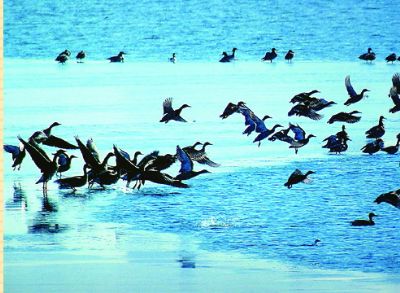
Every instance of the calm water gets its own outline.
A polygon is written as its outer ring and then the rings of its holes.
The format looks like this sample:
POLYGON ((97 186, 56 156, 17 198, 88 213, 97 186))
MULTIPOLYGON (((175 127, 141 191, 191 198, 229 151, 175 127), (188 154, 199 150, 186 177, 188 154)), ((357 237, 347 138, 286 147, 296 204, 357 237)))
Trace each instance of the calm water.
MULTIPOLYGON (((157 149, 162 153, 174 153, 176 145, 185 146, 200 140, 214 143, 208 150, 210 157, 223 166, 214 169, 207 167, 212 172, 189 181, 191 188, 183 190, 148 184, 140 191, 125 189, 123 181, 104 191, 82 189, 75 195, 69 195, 50 182, 48 200, 43 200, 40 186, 34 184, 40 174, 28 155, 20 172, 11 172, 11 157, 5 155, 5 255, 14 252, 47 251, 56 253, 87 254, 127 257, 135 244, 130 237, 131 232, 142 230, 159 233, 171 233, 182 239, 182 250, 195 255, 198 250, 241 253, 259 259, 274 259, 296 265, 320 268, 400 273, 400 250, 395 247, 400 240, 400 210, 384 204, 378 206, 372 202, 380 193, 399 188, 399 157, 381 153, 371 156, 359 153, 366 141, 363 132, 376 124, 380 114, 386 115, 385 145, 393 145, 399 129, 400 115, 387 113, 392 101, 387 96, 393 75, 400 67, 379 62, 371 65, 353 60, 370 45, 382 58, 399 47, 394 37, 399 26, 396 3, 389 1, 342 2, 300 1, 295 8, 289 0, 270 3, 248 1, 244 4, 223 4, 219 1, 186 1, 182 2, 128 1, 116 4, 109 1, 81 1, 79 6, 70 1, 42 1, 33 5, 31 1, 4 1, 5 72, 4 95, 4 142, 15 145, 18 133, 24 138, 56 121, 63 125, 54 129, 54 134, 71 141, 76 134, 83 140, 93 137, 103 157, 115 144, 131 153, 137 150, 147 153, 157 149), (228 102, 243 100, 260 116, 268 114, 274 118, 267 123, 268 129, 274 124, 299 123, 306 131, 318 136, 296 155, 284 143, 264 141, 259 149, 252 141, 255 136, 243 137, 243 117, 235 115, 223 121, 218 117, 228 102), (338 105, 322 111, 324 118, 317 122, 302 118, 288 118, 289 100, 294 94, 315 88, 321 91, 320 97, 336 101, 338 105), (328 154, 321 147, 324 138, 339 131, 342 124, 327 125, 326 121, 334 113, 356 109, 362 112, 361 122, 347 127, 351 140, 348 152, 337 156, 328 154), (184 110, 182 116, 190 122, 160 125, 163 99, 169 96, 174 97, 174 107, 188 102, 192 107, 184 110), (255 62, 271 47, 279 48, 281 54, 290 48, 298 53, 293 64, 255 62), (368 98, 351 107, 342 106, 347 97, 343 79, 348 73, 357 91, 365 87, 371 90, 368 98), (54 56, 67 47, 74 53, 84 48, 89 57, 85 64, 70 63, 63 66, 54 63, 54 56), (316 171, 310 184, 295 185, 290 191, 282 185, 295 168, 316 171), (232 65, 215 63, 221 51, 237 46, 239 61, 232 65), (349 221, 366 217, 371 210, 379 215, 376 226, 363 228, 351 227, 349 221), (101 60, 121 50, 129 51, 125 64, 109 64, 101 60), (174 51, 182 63, 170 64, 163 61, 174 51), (311 243, 317 238, 323 242, 319 247, 302 247, 306 243, 311 243)), ((78 158, 69 172, 71 176, 81 173, 82 159, 78 158)), ((176 175, 179 166, 175 165, 168 172, 176 175)))

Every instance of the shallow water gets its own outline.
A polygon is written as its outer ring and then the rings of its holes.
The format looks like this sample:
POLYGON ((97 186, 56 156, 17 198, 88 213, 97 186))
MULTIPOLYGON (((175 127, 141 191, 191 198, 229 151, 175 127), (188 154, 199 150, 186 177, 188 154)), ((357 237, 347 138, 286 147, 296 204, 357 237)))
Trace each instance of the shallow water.
MULTIPOLYGON (((139 230, 160 233, 170 233, 181 239, 182 254, 194 255, 200 250, 244 254, 257 259, 273 259, 296 266, 392 273, 400 273, 400 252, 392 246, 400 241, 399 210, 385 204, 377 205, 372 202, 380 193, 399 188, 399 156, 380 153, 371 156, 362 154, 359 150, 366 142, 363 132, 376 124, 380 114, 386 115, 385 145, 395 144, 395 134, 400 132, 399 115, 387 113, 392 101, 387 97, 393 73, 399 68, 379 62, 371 65, 355 62, 306 62, 267 64, 256 62, 238 62, 229 65, 204 62, 173 64, 152 62, 112 64, 97 61, 59 65, 51 61, 37 60, 5 59, 4 143, 16 144, 18 134, 27 139, 35 130, 45 128, 55 120, 63 124, 54 129, 54 134, 70 141, 77 135, 83 140, 93 138, 102 156, 111 151, 113 143, 132 154, 136 150, 148 153, 157 148, 162 153, 174 153, 176 145, 185 146, 200 140, 214 143, 207 148, 210 158, 222 165, 218 168, 205 167, 213 172, 188 181, 190 188, 180 189, 148 183, 139 191, 125 188, 123 181, 104 191, 81 189, 74 195, 58 189, 55 184, 49 183, 49 200, 43 200, 41 186, 33 184, 41 176, 28 155, 19 171, 11 171, 11 157, 5 156, 4 192, 5 208, 5 256, 13 252, 47 251, 51 253, 86 254, 127 258, 133 247, 143 244, 132 241, 130 234, 139 230), (259 148, 251 142, 255 136, 245 137, 243 119, 238 113, 222 121, 219 116, 228 102, 243 100, 260 116, 268 114, 274 118, 266 122, 268 129, 274 124, 299 123, 306 131, 317 136, 296 155, 285 143, 264 141, 259 148), (286 117, 291 105, 288 101, 294 94, 315 88, 321 91, 320 97, 336 101, 337 105, 321 111, 325 115, 321 121, 312 121, 306 118, 286 117), (326 121, 333 113, 356 109, 362 112, 361 122, 346 127, 351 138, 348 151, 341 155, 329 155, 321 146, 324 138, 339 131, 342 124, 327 125, 326 121), (190 122, 161 124, 162 102, 168 96, 174 97, 174 107, 187 102, 192 106, 181 113, 190 122), (344 85, 344 76, 350 74, 356 91, 366 86, 371 90, 368 98, 351 107, 342 106, 347 97, 344 85), (290 191, 282 185, 295 168, 316 171, 310 184, 295 185, 290 191), (371 210, 378 214, 375 227, 351 227, 349 221, 366 217, 371 210), (321 245, 314 247, 301 246, 312 242, 317 238, 321 240, 321 245)), ((81 174, 83 162, 79 157, 67 175, 81 174)), ((176 174, 179 167, 176 163, 167 173, 176 174)), ((168 244, 158 243, 160 250, 168 249, 168 244)), ((197 171, 205 166, 194 164, 197 171)), ((46 147, 47 152, 55 151, 46 147)))

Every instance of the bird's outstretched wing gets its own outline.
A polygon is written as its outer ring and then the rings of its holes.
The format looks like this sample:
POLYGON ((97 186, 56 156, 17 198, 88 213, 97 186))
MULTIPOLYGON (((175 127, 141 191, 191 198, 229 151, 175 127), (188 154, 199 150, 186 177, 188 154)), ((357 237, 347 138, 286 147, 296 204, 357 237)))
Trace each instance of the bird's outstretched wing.
POLYGON ((352 85, 351 86, 350 78, 349 74, 347 77, 346 75, 345 82, 346 89, 347 91, 349 96, 352 97, 352 98, 357 96, 357 94, 354 89, 352 85))
POLYGON ((168 98, 166 98, 163 103, 163 114, 165 114, 173 112, 172 104, 172 100, 174 100, 170 97, 168 98))
POLYGON ((176 148, 177 153, 177 157, 178 159, 181 163, 181 167, 179 171, 179 173, 183 173, 190 172, 193 170, 193 163, 189 156, 188 156, 186 152, 184 152, 178 145, 176 148))
POLYGON ((397 94, 400 94, 400 74, 398 73, 397 73, 393 75, 392 80, 393 86, 395 87, 397 94))
POLYGON ((68 142, 58 137, 51 135, 46 139, 46 140, 42 142, 44 145, 56 147, 64 149, 78 149, 79 147, 68 142))

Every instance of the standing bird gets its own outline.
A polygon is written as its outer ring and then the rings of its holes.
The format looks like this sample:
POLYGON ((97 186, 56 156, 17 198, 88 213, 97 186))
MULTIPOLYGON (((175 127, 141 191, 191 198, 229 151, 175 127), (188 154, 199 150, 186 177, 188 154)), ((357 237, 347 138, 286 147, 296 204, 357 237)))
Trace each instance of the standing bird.
POLYGON ((228 57, 230 56, 224 51, 222 54, 223 56, 219 61, 219 62, 224 63, 230 62, 232 60, 228 57))
POLYGON ((359 59, 372 62, 374 59, 375 61, 376 56, 374 52, 373 52, 371 48, 368 48, 367 53, 364 53, 359 56, 359 59))
POLYGON ((88 172, 87 174, 88 165, 84 164, 83 169, 84 174, 81 176, 76 176, 64 178, 61 178, 54 181, 55 183, 59 184, 59 188, 62 189, 73 189, 73 192, 76 192, 76 188, 84 186, 87 183, 88 179, 88 172))
POLYGON ((277 56, 276 49, 274 48, 272 48, 270 52, 266 52, 264 57, 260 60, 265 61, 270 61, 272 64, 272 60, 276 58, 277 56))
POLYGON ((123 64, 124 60, 124 55, 126 54, 128 54, 122 51, 116 56, 113 56, 106 59, 111 61, 110 62, 110 63, 113 62, 122 62, 123 64))
POLYGON ((172 107, 172 98, 166 98, 163 103, 163 116, 160 122, 164 122, 167 123, 172 120, 178 121, 181 122, 188 122, 180 116, 181 112, 184 108, 186 108, 190 107, 189 105, 185 104, 184 104, 179 108, 175 110, 172 107))
POLYGON ((245 103, 242 101, 241 101, 236 104, 234 104, 230 102, 228 104, 221 115, 219 116, 223 119, 225 119, 231 115, 235 113, 240 113, 240 108, 245 106, 245 103))
POLYGON ((169 58, 169 61, 173 63, 177 62, 176 61, 176 53, 173 53, 171 58, 169 58))
POLYGON ((378 204, 385 202, 395 207, 400 209, 400 189, 392 191, 391 191, 387 193, 384 193, 380 195, 376 198, 374 202, 378 204))
POLYGON ((378 125, 375 126, 366 131, 365 134, 367 134, 366 138, 378 138, 382 137, 385 133, 385 127, 384 129, 383 119, 385 119, 385 117, 384 116, 380 116, 378 125))
POLYGON ((373 217, 374 217, 378 216, 371 212, 370 214, 369 212, 369 220, 355 220, 351 222, 351 225, 354 226, 370 226, 375 225, 374 220, 373 222, 373 217))
POLYGON ((400 133, 396 135, 397 140, 396 145, 392 146, 385 147, 381 148, 381 150, 389 154, 396 154, 398 152, 400 143, 400 133))
POLYGON ((59 54, 56 58, 55 61, 57 61, 62 64, 66 64, 65 63, 69 58, 71 54, 72 53, 68 50, 65 50, 59 54))
POLYGON ((12 154, 12 158, 13 162, 12 167, 15 172, 16 168, 18 170, 20 170, 22 162, 26 155, 26 152, 23 144, 18 145, 20 146, 8 145, 4 145, 3 147, 5 151, 12 154))
POLYGON ((356 111, 348 112, 350 113, 344 112, 340 112, 336 114, 335 114, 326 122, 329 124, 331 124, 335 122, 341 122, 354 123, 358 122, 361 118, 362 117, 354 116, 354 114, 358 114, 362 112, 356 111))
POLYGON ((388 55, 385 59, 387 63, 390 62, 392 62, 393 65, 393 62, 397 60, 397 57, 395 53, 391 53, 393 54, 388 55))
POLYGON ((190 158, 187 153, 182 150, 178 145, 176 148, 176 154, 178 159, 181 163, 181 167, 179 171, 180 174, 175 177, 174 179, 181 181, 182 180, 187 180, 197 176, 201 174, 207 173, 211 173, 209 171, 204 169, 199 171, 194 171, 193 168, 193 162, 190 158))
POLYGON ((290 63, 294 57, 294 52, 291 50, 289 50, 285 56, 284 58, 290 63))
POLYGON ((382 139, 381 138, 377 138, 375 141, 368 143, 360 149, 363 153, 367 153, 371 155, 374 153, 378 152, 380 150, 384 147, 384 143, 382 139))
POLYGON ((283 185, 286 186, 288 189, 292 188, 292 185, 300 183, 300 182, 307 183, 309 182, 308 175, 316 173, 313 171, 308 171, 304 174, 298 169, 296 169, 290 176, 288 179, 288 181, 283 185))
POLYGON ((58 173, 61 179, 61 173, 68 171, 70 169, 72 160, 74 158, 78 158, 74 155, 68 156, 68 154, 63 150, 58 150, 57 152, 52 155, 59 157, 58 158, 57 163, 58 165, 57 172, 58 173))
POLYGON ((77 56, 76 54, 77 63, 83 63, 83 60, 86 56, 85 52, 82 50, 79 52, 78 52, 77 56))
POLYGON ((232 54, 230 55, 228 55, 229 61, 231 61, 235 60, 235 53, 238 49, 237 48, 233 48, 232 50, 232 54))
POLYGON ((366 89, 363 89, 360 94, 357 94, 350 82, 350 77, 348 74, 345 79, 345 84, 347 92, 350 97, 344 104, 344 105, 348 106, 351 104, 357 103, 358 102, 364 97, 364 93, 370 90, 366 89))

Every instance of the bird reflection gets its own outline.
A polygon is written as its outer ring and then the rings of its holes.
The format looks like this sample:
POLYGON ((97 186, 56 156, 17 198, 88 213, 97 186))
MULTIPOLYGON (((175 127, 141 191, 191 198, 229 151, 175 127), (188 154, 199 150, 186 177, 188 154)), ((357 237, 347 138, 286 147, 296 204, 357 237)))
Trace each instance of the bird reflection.
POLYGON ((13 198, 11 199, 6 202, 6 209, 16 209, 27 210, 28 205, 27 203, 27 199, 25 191, 21 188, 21 183, 17 181, 15 181, 13 185, 13 198))
POLYGON ((29 233, 57 233, 61 232, 66 229, 64 226, 59 224, 55 216, 57 211, 57 206, 54 202, 50 201, 48 197, 43 197, 42 204, 42 210, 38 211, 36 216, 33 220, 33 223, 28 228, 29 233))

